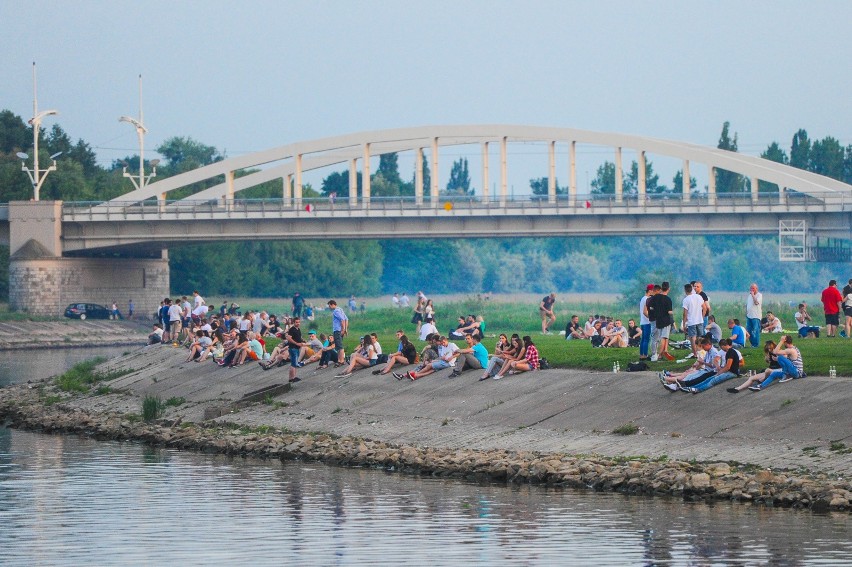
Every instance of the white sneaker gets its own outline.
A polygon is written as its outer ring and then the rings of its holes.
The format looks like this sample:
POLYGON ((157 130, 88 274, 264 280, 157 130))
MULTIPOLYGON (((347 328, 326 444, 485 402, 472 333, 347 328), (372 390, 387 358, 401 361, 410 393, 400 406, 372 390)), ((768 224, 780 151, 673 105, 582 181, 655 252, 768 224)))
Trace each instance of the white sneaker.
POLYGON ((658 361, 659 357, 659 355, 655 353, 650 357, 650 361, 654 362, 658 361))
POLYGON ((696 355, 692 352, 687 355, 686 355, 685 359, 689 359, 694 357, 696 355))

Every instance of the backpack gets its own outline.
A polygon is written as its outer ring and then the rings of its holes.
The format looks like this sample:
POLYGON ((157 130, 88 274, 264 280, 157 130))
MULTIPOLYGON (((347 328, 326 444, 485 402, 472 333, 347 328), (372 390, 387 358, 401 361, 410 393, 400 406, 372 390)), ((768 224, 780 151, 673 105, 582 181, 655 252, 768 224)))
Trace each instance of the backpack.
POLYGON ((632 362, 628 363, 627 368, 627 372, 632 372, 645 371, 649 369, 647 363, 643 361, 636 362, 632 362))
POLYGON ((540 358, 539 361, 539 369, 541 370, 550 369, 553 367, 552 366, 546 358, 540 358))

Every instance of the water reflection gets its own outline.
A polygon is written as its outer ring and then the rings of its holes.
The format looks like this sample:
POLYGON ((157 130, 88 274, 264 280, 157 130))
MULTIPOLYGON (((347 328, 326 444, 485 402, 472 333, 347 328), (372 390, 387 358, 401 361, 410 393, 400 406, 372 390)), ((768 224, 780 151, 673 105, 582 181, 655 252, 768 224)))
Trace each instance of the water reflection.
POLYGON ((38 359, 36 363, 31 350, 10 350, 0 351, 0 387, 29 380, 39 380, 63 373, 70 367, 79 362, 97 357, 111 358, 138 348, 131 346, 111 346, 107 347, 87 348, 82 347, 51 349, 46 348, 38 350, 38 359))
POLYGON ((71 436, 53 436, 0 429, 0 564, 196 564, 249 562, 256 564, 474 564, 645 565, 670 564, 850 564, 848 516, 722 505, 686 504, 676 500, 636 498, 525 486, 480 485, 396 475, 380 471, 336 468, 315 464, 257 461, 153 449, 134 444, 104 443, 71 436))

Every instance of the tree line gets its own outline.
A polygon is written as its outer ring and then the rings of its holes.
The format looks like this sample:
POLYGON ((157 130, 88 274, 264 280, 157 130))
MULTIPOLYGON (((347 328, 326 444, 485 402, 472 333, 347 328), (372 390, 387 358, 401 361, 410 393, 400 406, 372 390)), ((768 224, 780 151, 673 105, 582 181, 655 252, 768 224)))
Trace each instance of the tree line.
MULTIPOLYGON (((308 296, 374 295, 423 289, 430 293, 587 291, 620 292, 623 285, 649 273, 682 275, 671 279, 700 278, 709 289, 745 289, 754 274, 761 274, 761 287, 767 291, 818 290, 831 278, 846 278, 846 264, 779 263, 776 238, 766 237, 696 235, 692 237, 632 237, 510 238, 447 240, 361 240, 293 242, 222 242, 171 247, 170 252, 171 279, 188 289, 202 289, 209 295, 287 297, 297 290, 308 296)), ((56 123, 40 138, 41 161, 60 151, 59 168, 48 178, 41 192, 42 198, 81 201, 104 201, 132 190, 122 171, 138 173, 138 154, 117 159, 105 167, 99 165, 92 147, 82 139, 75 141, 56 123)), ((851 182, 852 146, 842 147, 831 137, 811 142, 802 129, 795 134, 789 154, 773 141, 763 157, 851 182)), ((20 117, 7 110, 0 112, 0 202, 31 199, 32 188, 15 153, 32 149, 32 131, 20 117)), ((155 149, 162 160, 156 172, 159 179, 226 159, 217 149, 187 137, 171 137, 155 149)), ((370 179, 372 196, 414 196, 415 178, 405 179, 399 173, 397 154, 384 154, 370 179)), ((306 184, 303 197, 349 197, 349 170, 327 174, 318 189, 306 184)), ((441 188, 441 196, 474 196, 466 157, 453 162, 448 183, 441 188)), ((650 162, 646 165, 646 183, 649 193, 679 193, 681 185, 676 174, 671 188, 661 184, 650 162)), ((241 198, 281 198, 281 182, 270 182, 241 192, 241 198)), ((603 194, 614 187, 614 164, 604 163, 592 187, 603 194)), ((8 249, 0 249, 0 297, 8 297, 8 249)), ((745 181, 717 179, 717 191, 746 191, 745 181)), ((638 165, 634 162, 623 177, 626 193, 638 186, 638 165)), ((718 146, 736 150, 736 133, 731 136, 726 122, 718 146)), ((547 177, 529 180, 533 195, 547 194, 547 177)), ((184 197, 218 181, 214 180, 170 194, 173 199, 184 197)), ((423 187, 432 185, 427 159, 423 161, 423 187)), ((357 171, 356 188, 361 192, 363 174, 357 171)), ((559 194, 568 191, 556 183, 559 194)))

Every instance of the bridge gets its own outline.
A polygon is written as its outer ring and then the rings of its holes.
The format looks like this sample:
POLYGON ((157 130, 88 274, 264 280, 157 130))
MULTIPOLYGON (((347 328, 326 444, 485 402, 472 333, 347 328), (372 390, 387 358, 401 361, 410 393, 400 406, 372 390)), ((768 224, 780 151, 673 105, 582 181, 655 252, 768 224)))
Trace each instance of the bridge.
POLYGON ((10 300, 13 307, 52 313, 57 309, 39 288, 49 272, 53 281, 65 281, 50 288, 62 307, 68 288, 83 289, 104 303, 106 296, 120 300, 131 294, 150 301, 168 294, 168 246, 226 240, 282 240, 591 235, 675 234, 779 234, 779 256, 786 260, 814 260, 813 237, 852 238, 852 185, 756 157, 698 145, 630 135, 561 128, 503 125, 435 126, 374 131, 296 143, 222 161, 159 181, 104 203, 23 202, 0 211, 0 240, 6 233, 10 248, 10 300), (508 194, 509 143, 545 143, 548 149, 548 194, 518 199, 508 194), (446 146, 479 146, 481 153, 481 195, 461 199, 442 196, 439 189, 440 149, 446 146), (371 195, 371 157, 394 152, 412 152, 415 163, 414 196, 384 198, 371 195), (615 165, 615 186, 611 195, 590 195, 577 192, 577 145, 610 147, 615 165), (349 196, 346 200, 308 199, 303 196, 303 173, 340 164, 349 168, 349 196), (671 157, 681 161, 684 184, 679 193, 660 195, 646 191, 647 155, 671 157), (716 193, 716 170, 725 170, 747 177, 750 191, 733 194, 716 193), (636 151, 639 176, 634 193, 624 191, 623 150, 636 151), (271 182, 280 182, 281 198, 269 200, 240 199, 240 191, 271 182), (568 150, 566 194, 556 193, 557 149, 568 150), (690 174, 697 164, 708 172, 707 192, 691 193, 690 174), (428 159, 432 182, 425 188, 421 165, 428 159), (204 186, 185 198, 170 199, 168 194, 204 186), (491 171, 491 152, 500 151, 497 176, 491 171), (760 192, 760 181, 777 185, 778 192, 760 192), (493 176, 499 188, 492 194, 489 189, 493 176), (357 183, 360 166, 362 184, 359 193, 357 183))

